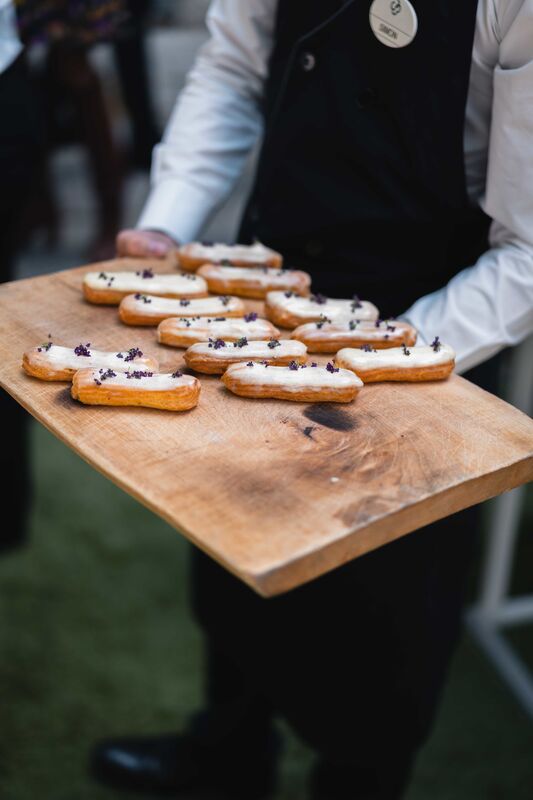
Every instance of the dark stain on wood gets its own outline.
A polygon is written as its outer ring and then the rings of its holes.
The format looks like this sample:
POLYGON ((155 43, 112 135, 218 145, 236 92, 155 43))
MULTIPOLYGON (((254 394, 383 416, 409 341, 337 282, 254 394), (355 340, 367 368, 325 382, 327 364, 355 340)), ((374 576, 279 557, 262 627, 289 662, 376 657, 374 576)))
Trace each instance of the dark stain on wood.
POLYGON ((331 404, 325 403, 317 403, 307 407, 303 413, 306 418, 325 427, 338 431, 347 431, 354 430, 357 426, 356 420, 346 411, 331 404))
POLYGON ((63 408, 67 407, 71 407, 74 405, 80 405, 71 397, 71 386, 70 384, 58 392, 55 396, 55 403, 63 408))
MULTIPOLYGON (((240 465, 229 459, 224 464, 223 470, 224 478, 224 493, 231 491, 235 498, 233 505, 233 512, 238 514, 249 513, 252 508, 256 513, 259 509, 271 519, 279 518, 285 522, 288 514, 296 514, 301 513, 301 506, 306 502, 280 474, 278 470, 274 469, 271 474, 258 465, 257 473, 250 469, 250 465, 240 465)), ((206 487, 205 502, 213 504, 213 487, 206 487)), ((232 450, 232 458, 235 456, 232 450)))

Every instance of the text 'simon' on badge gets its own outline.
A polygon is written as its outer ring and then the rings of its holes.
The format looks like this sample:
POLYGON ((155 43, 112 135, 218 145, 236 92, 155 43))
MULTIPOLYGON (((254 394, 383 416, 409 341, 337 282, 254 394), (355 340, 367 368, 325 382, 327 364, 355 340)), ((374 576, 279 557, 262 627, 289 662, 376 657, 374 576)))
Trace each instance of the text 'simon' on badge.
POLYGON ((393 48, 401 48, 410 44, 416 36, 418 28, 418 19, 414 8, 409 0, 374 0, 371 6, 369 14, 371 28, 377 39, 386 46, 393 48))

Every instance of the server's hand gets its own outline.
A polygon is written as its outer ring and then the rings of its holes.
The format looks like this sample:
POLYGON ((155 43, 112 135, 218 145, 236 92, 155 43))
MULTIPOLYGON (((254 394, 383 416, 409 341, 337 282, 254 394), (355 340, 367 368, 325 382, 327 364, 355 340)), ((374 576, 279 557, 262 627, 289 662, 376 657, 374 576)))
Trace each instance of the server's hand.
POLYGON ((127 229, 122 231, 117 235, 116 244, 117 256, 125 256, 143 258, 149 257, 154 258, 163 258, 169 254, 174 249, 179 246, 177 242, 165 233, 157 231, 133 229, 127 229))

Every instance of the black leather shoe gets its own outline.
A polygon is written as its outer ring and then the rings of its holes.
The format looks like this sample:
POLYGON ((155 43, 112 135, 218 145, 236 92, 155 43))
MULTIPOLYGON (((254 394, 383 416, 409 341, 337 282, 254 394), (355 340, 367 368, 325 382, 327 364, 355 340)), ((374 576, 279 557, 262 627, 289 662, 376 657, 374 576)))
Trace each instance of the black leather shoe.
POLYGON ((91 772, 97 780, 118 789, 164 795, 187 799, 206 798, 213 800, 262 800, 274 792, 276 781, 276 763, 279 747, 276 740, 265 750, 253 753, 233 748, 230 753, 226 747, 204 747, 188 735, 167 735, 148 738, 129 738, 104 741, 96 746, 91 756, 91 772))

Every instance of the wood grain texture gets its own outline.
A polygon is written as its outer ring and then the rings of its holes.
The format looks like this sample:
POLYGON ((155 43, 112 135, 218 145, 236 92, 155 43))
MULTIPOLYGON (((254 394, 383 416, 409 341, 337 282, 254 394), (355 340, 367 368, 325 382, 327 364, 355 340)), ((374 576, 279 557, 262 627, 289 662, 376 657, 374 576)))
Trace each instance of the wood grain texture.
POLYGON ((182 351, 157 345, 155 329, 129 328, 118 322, 116 308, 91 306, 82 299, 81 276, 93 266, 0 286, 0 384, 45 426, 100 471, 164 519, 261 594, 269 596, 284 592, 428 523, 533 479, 533 420, 459 377, 440 383, 365 385, 353 404, 342 406, 247 400, 229 394, 218 378, 203 377, 199 407, 179 416, 149 409, 96 408, 82 406, 70 398, 70 388, 27 377, 20 366, 23 351, 52 335, 54 343, 70 345, 89 340, 96 349, 124 350, 135 345, 159 360, 161 372, 183 367, 182 351))

